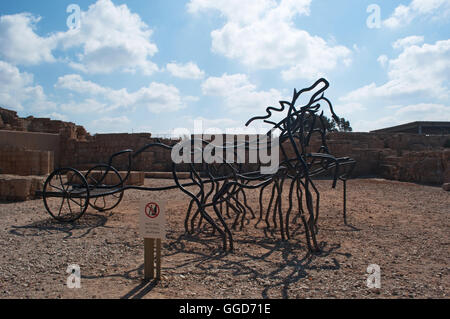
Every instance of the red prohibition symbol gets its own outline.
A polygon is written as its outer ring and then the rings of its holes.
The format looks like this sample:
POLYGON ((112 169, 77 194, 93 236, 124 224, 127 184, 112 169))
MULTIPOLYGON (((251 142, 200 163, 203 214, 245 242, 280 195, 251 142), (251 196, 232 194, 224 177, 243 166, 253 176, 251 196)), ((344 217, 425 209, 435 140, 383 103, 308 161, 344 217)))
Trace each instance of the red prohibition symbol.
POLYGON ((159 216, 160 212, 160 208, 159 205, 153 202, 149 203, 148 203, 145 208, 145 213, 148 217, 153 219, 159 216))

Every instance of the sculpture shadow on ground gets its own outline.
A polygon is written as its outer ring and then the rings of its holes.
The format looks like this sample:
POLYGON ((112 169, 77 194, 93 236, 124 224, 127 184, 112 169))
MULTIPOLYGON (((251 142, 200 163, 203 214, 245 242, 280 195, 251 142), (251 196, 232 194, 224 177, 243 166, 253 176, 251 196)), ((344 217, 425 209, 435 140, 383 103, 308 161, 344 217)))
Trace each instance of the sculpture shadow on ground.
POLYGON ((10 234, 23 237, 30 237, 48 235, 61 232, 67 234, 62 240, 73 238, 83 238, 89 235, 90 232, 98 228, 113 228, 106 225, 108 217, 103 214, 91 213, 86 213, 84 218, 72 223, 67 223, 59 222, 51 218, 46 218, 46 219, 22 226, 11 226, 10 234), (82 231, 81 235, 76 235, 73 233, 82 231))
POLYGON ((157 286, 158 282, 157 280, 144 280, 144 281, 129 292, 120 298, 123 299, 141 299, 146 295, 149 293, 157 286))
MULTIPOLYGON (((170 257, 173 265, 163 266, 162 273, 167 272, 174 276, 180 275, 204 278, 211 275, 218 280, 226 280, 231 277, 239 281, 263 283, 259 288, 260 297, 266 299, 280 297, 286 299, 296 297, 290 294, 291 287, 304 285, 308 280, 310 271, 338 271, 341 267, 338 259, 338 255, 350 258, 350 254, 339 252, 340 244, 329 245, 325 242, 320 243, 321 249, 320 253, 313 254, 309 252, 305 244, 299 241, 282 241, 278 239, 268 237, 263 234, 257 237, 251 238, 236 239, 237 247, 249 246, 252 248, 233 252, 225 252, 217 247, 218 236, 210 241, 187 234, 176 237, 168 236, 168 241, 164 245, 163 260, 170 257)), ((158 281, 143 281, 121 298, 143 298, 158 285, 158 281)), ((139 275, 143 276, 143 264, 140 267, 124 274, 110 275, 131 279, 131 272, 138 271, 139 275)))

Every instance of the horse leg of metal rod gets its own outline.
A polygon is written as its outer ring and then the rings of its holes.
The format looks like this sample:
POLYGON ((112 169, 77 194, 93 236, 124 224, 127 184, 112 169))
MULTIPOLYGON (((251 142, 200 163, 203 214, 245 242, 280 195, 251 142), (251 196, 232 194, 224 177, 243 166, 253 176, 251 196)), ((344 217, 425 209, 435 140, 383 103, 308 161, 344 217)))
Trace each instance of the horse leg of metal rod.
POLYGON ((317 235, 318 232, 318 226, 317 226, 319 215, 319 210, 320 198, 320 194, 319 192, 312 181, 311 180, 311 185, 313 189, 316 194, 316 208, 315 206, 316 213, 314 223, 314 230, 317 235))
POLYGON ((313 252, 313 250, 311 244, 310 236, 309 232, 309 228, 308 224, 304 215, 302 213, 301 218, 302 219, 305 229, 305 236, 307 245, 309 252, 313 252))
MULTIPOLYGON (((199 197, 190 192, 181 185, 178 178, 176 174, 176 164, 172 162, 172 173, 174 181, 179 189, 184 193, 193 199, 196 203, 200 211, 201 215, 205 218, 207 222, 211 224, 213 228, 216 228, 217 230, 222 236, 224 244, 224 250, 226 250, 226 234, 214 221, 207 213, 202 205, 202 202, 197 198, 199 197)), ((193 166, 191 164, 191 170, 193 170, 193 166)))
POLYGON ((244 204, 250 212, 252 216, 252 219, 256 218, 256 216, 253 210, 248 204, 247 197, 244 190, 242 188, 241 192, 242 191, 244 202, 244 204))
MULTIPOLYGON (((198 230, 200 230, 203 222, 203 216, 200 216, 200 217, 198 224, 198 228, 197 226, 198 230)), ((215 233, 214 228, 213 230, 213 236, 215 233)))
POLYGON ((316 252, 320 251, 317 242, 314 230, 314 210, 312 200, 312 195, 309 189, 309 181, 306 181, 305 186, 305 191, 307 206, 308 212, 310 217, 308 221, 309 227, 309 229, 311 233, 311 237, 313 241, 314 249, 315 253, 316 252))
MULTIPOLYGON (((213 208, 220 222, 223 226, 226 233, 228 234, 230 246, 230 251, 234 250, 233 249, 233 237, 231 232, 223 217, 223 216, 218 209, 217 205, 217 201, 223 199, 229 188, 229 185, 224 184, 220 190, 216 193, 212 200, 213 206, 213 208)), ((226 238, 224 238, 224 249, 226 252, 226 238)), ((227 198, 226 201, 228 200, 227 198)))
POLYGON ((194 204, 194 200, 191 200, 188 208, 184 224, 185 228, 185 232, 189 234, 191 234, 191 231, 189 229, 189 219, 193 204, 194 204))
MULTIPOLYGON (((216 204, 214 204, 213 207, 216 214, 219 220, 223 226, 225 230, 225 231, 228 235, 230 247, 230 251, 234 250, 233 249, 233 237, 231 232, 223 217, 218 209, 216 204)), ((226 252, 226 243, 224 243, 224 249, 226 252)))
POLYGON ((277 179, 275 182, 274 188, 278 194, 274 199, 275 199, 275 202, 274 213, 272 217, 273 222, 274 226, 274 229, 277 229, 278 227, 276 219, 277 215, 277 212, 279 208, 280 198, 279 184, 279 180, 277 179))
POLYGON ((270 199, 268 208, 266 214, 265 220, 267 227, 267 229, 270 229, 269 217, 270 211, 272 207, 273 202, 275 194, 275 189, 276 191, 275 185, 273 185, 272 190, 271 197, 270 199))
MULTIPOLYGON (((275 204, 273 212, 272 219, 274 227, 274 229, 277 229, 278 227, 276 218, 277 216, 278 207, 280 202, 280 195, 278 194, 279 195, 275 195, 274 200, 275 200, 275 204)), ((277 190, 278 193, 278 186, 276 183, 275 187, 277 190)))
POLYGON ((289 192, 289 206, 286 215, 286 222, 285 220, 286 225, 285 226, 287 239, 290 239, 289 222, 290 218, 290 214, 292 210, 293 206, 293 192, 294 186, 296 182, 295 179, 292 179, 289 192))
POLYGON ((256 224, 255 223, 255 228, 257 228, 257 226, 263 219, 263 195, 264 189, 270 184, 267 184, 262 187, 261 187, 259 196, 260 214, 259 218, 256 224))
POLYGON ((228 202, 229 207, 236 213, 236 216, 234 221, 232 225, 232 229, 235 230, 238 224, 240 215, 242 214, 242 212, 230 202, 228 202))
POLYGON ((277 198, 278 204, 278 210, 280 225, 280 229, 282 240, 285 241, 286 239, 284 229, 282 211, 282 195, 284 179, 281 181, 281 185, 277 183, 277 188, 278 194, 277 198))
MULTIPOLYGON (((205 203, 207 202, 209 197, 214 193, 215 185, 217 185, 213 182, 209 185, 211 185, 211 189, 210 190, 207 194, 204 200, 204 204, 205 203)), ((198 228, 199 229, 201 229, 202 224, 203 220, 203 217, 201 216, 199 221, 198 228)), ((215 230, 213 227, 212 236, 216 235, 215 234, 215 230)))
POLYGON ((236 199, 236 205, 240 210, 242 212, 241 223, 240 230, 242 231, 244 227, 244 223, 247 211, 245 207, 241 202, 236 199))
POLYGON ((227 236, 226 232, 221 229, 204 210, 202 207, 201 212, 202 216, 204 217, 206 221, 207 221, 219 232, 222 237, 223 241, 223 248, 225 252, 227 250, 226 246, 227 248, 226 242, 227 244, 227 236))
POLYGON ((232 227, 235 231, 238 224, 239 220, 241 220, 241 225, 240 230, 244 229, 243 228, 243 223, 245 216, 245 212, 246 214, 245 208, 239 201, 238 196, 236 196, 233 194, 232 193, 229 197, 233 199, 236 205, 231 204, 231 200, 230 202, 230 206, 236 213, 237 214, 234 222, 232 227))
POLYGON ((196 212, 193 215, 191 219, 191 233, 194 233, 195 223, 195 221, 197 217, 200 213, 200 208, 197 208, 196 212))
MULTIPOLYGON (((239 216, 236 218, 240 220, 240 229, 242 232, 244 225, 244 223, 246 215, 246 210, 243 204, 236 198, 234 198, 236 204, 235 206, 239 211, 239 216)), ((237 224, 236 225, 237 227, 237 224)))
POLYGON ((296 193, 298 205, 298 213, 295 217, 297 218, 304 214, 303 205, 303 192, 301 186, 302 183, 300 179, 297 179, 296 186, 296 193))

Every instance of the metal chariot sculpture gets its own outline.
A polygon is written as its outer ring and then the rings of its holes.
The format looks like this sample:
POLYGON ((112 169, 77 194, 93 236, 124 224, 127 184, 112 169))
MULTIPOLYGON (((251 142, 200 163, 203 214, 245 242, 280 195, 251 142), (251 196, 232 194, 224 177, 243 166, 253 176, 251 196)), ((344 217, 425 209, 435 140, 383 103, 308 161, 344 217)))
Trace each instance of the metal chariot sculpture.
MULTIPOLYGON (((185 231, 191 233, 205 221, 221 236, 224 250, 233 250, 233 235, 230 229, 243 228, 247 219, 258 218, 246 199, 249 190, 259 190, 259 216, 255 227, 263 221, 267 228, 279 229, 282 240, 289 240, 291 219, 300 218, 304 227, 306 241, 309 251, 316 252, 320 250, 317 240, 320 200, 320 194, 314 183, 313 177, 331 172, 333 177, 332 185, 334 189, 338 181, 343 181, 344 222, 346 223, 346 183, 356 163, 353 159, 346 157, 336 157, 330 154, 326 139, 327 131, 323 115, 324 109, 328 109, 335 121, 339 121, 331 103, 324 94, 329 85, 328 81, 322 78, 315 82, 312 86, 299 91, 295 90, 291 101, 279 101, 280 108, 267 107, 265 115, 254 117, 247 122, 246 127, 256 121, 262 121, 272 127, 267 134, 268 138, 277 131, 281 157, 278 169, 269 173, 260 169, 250 170, 243 164, 219 163, 196 165, 188 163, 190 182, 181 182, 177 174, 180 165, 172 163, 173 185, 162 187, 147 187, 126 185, 133 167, 133 161, 141 154, 151 148, 162 148, 171 152, 174 146, 157 143, 146 145, 137 151, 125 150, 112 155, 107 163, 95 166, 84 174, 73 168, 61 168, 54 171, 47 179, 41 192, 45 208, 52 217, 61 222, 74 222, 84 214, 89 206, 99 211, 111 210, 119 205, 126 190, 157 191, 168 191, 177 188, 191 198, 186 214, 185 231), (127 173, 124 178, 112 164, 114 159, 120 156, 127 156, 127 173), (310 148, 311 137, 318 135, 321 141, 319 149, 312 152, 310 148), (267 189, 271 193, 268 205, 264 207, 263 195, 267 189), (299 101, 305 96, 310 96, 303 105, 299 101)), ((210 141, 200 140, 201 148, 207 147, 210 141)), ((248 150, 255 146, 246 141, 243 147, 248 150)), ((235 144, 231 145, 225 144, 223 149, 236 148, 235 144)), ((193 149, 191 155, 200 150, 193 149)))

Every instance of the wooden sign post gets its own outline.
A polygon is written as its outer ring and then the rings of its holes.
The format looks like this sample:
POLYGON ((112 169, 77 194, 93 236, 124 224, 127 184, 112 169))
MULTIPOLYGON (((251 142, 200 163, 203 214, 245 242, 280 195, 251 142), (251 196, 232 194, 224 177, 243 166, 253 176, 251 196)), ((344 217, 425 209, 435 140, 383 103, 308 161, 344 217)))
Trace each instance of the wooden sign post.
POLYGON ((143 201, 141 205, 140 220, 140 231, 141 235, 144 239, 144 280, 154 279, 161 280, 161 241, 166 238, 165 219, 165 203, 158 201, 143 201))
POLYGON ((148 280, 149 279, 156 279, 161 280, 161 239, 155 239, 145 238, 144 241, 144 279, 148 280))

